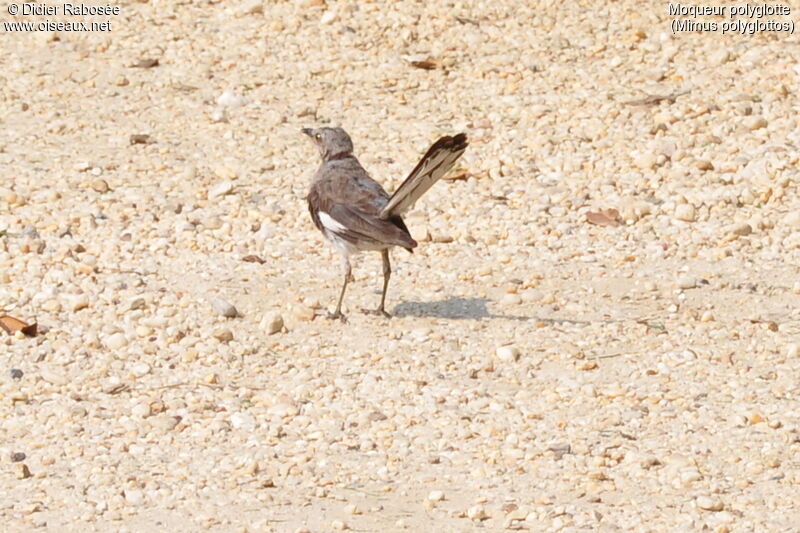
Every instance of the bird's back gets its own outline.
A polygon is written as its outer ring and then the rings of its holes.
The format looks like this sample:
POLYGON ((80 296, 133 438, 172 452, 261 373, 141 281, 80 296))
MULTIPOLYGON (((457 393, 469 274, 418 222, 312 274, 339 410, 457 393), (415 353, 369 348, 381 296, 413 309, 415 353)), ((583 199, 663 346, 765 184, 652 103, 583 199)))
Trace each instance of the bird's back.
MULTIPOLYGON (((323 163, 313 178, 309 196, 314 195, 328 202, 348 205, 368 215, 377 216, 388 202, 389 196, 380 184, 371 178, 355 157, 350 157, 327 161, 323 163)), ((320 206, 321 210, 325 211, 324 206, 320 206)))

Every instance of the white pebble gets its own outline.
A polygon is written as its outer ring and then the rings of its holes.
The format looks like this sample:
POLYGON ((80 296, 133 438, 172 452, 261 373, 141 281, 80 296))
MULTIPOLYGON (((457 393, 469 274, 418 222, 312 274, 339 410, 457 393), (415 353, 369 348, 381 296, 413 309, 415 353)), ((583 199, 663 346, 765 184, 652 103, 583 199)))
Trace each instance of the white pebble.
POLYGON ((692 222, 696 220, 696 211, 694 207, 690 204, 679 204, 675 209, 675 217, 676 219, 688 222, 692 222))
POLYGON ((514 346, 502 346, 496 349, 496 353, 497 357, 502 361, 516 361, 519 359, 520 353, 519 349, 514 346))

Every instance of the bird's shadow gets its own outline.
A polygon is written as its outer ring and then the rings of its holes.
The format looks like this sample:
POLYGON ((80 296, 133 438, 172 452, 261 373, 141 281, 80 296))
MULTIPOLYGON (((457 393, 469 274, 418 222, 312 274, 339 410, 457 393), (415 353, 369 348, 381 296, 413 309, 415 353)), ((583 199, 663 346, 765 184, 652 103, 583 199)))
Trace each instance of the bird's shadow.
POLYGON ((446 300, 431 302, 404 302, 397 305, 394 309, 393 314, 399 317, 431 317, 453 319, 511 318, 516 319, 525 319, 529 317, 512 317, 492 314, 487 307, 489 300, 485 298, 450 298, 446 300))

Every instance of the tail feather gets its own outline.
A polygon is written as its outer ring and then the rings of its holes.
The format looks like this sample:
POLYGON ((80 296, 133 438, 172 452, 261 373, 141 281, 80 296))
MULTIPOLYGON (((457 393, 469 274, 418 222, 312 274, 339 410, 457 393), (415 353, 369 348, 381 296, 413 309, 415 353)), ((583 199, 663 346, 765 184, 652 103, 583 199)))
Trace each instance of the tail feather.
POLYGON ((450 170, 456 161, 464 152, 468 145, 465 133, 461 133, 454 136, 446 136, 441 138, 432 145, 427 152, 405 180, 394 193, 387 204, 380 213, 380 218, 387 219, 393 216, 401 215, 411 207, 430 187, 450 170))

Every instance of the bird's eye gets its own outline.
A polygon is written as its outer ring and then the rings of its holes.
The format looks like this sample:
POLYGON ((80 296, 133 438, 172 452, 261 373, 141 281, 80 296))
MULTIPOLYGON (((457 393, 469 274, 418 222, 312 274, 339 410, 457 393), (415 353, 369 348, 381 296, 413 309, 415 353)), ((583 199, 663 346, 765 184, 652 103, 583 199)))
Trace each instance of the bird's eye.
POLYGON ((315 138, 317 141, 321 140, 321 134, 317 133, 316 135, 315 133, 315 138))

